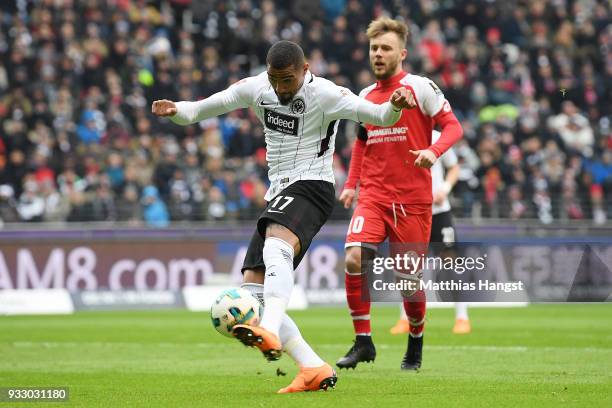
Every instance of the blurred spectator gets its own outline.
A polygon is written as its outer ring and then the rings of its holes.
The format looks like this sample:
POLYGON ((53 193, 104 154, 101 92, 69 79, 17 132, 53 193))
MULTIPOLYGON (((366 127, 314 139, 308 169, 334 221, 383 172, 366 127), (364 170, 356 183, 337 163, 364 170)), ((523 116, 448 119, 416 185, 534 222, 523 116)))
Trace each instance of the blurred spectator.
POLYGON ((148 226, 157 227, 164 227, 168 226, 170 220, 167 208, 163 201, 160 199, 157 187, 149 185, 144 188, 141 201, 144 208, 143 211, 144 220, 148 226))
POLYGON ((567 101, 562 104, 562 113, 549 119, 548 125, 551 129, 559 134, 565 145, 568 150, 578 153, 586 157, 591 157, 593 153, 594 136, 593 131, 589 123, 587 118, 580 114, 574 103, 570 101, 567 101))
POLYGON ((204 204, 205 219, 210 220, 219 220, 224 219, 227 211, 223 194, 218 187, 212 187, 209 192, 208 198, 204 204))
POLYGON ((99 143, 102 137, 102 133, 101 124, 97 123, 100 119, 100 115, 93 111, 88 110, 83 113, 81 123, 77 128, 77 134, 81 141, 86 144, 95 143, 99 143))
POLYGON ((169 182, 170 190, 169 209, 171 221, 187 221, 193 219, 194 215, 194 211, 193 194, 190 187, 187 182, 183 171, 177 168, 172 178, 169 182))
POLYGON ((141 206, 139 200, 139 193, 137 187, 132 184, 128 184, 124 189, 121 195, 117 201, 117 219, 120 221, 124 221, 136 226, 142 218, 141 206))
POLYGON ((90 207, 91 218, 95 221, 117 221, 117 211, 114 196, 108 176, 104 176, 99 179, 98 183, 92 186, 94 190, 93 197, 89 203, 90 207))
POLYGON ((49 222, 60 222, 65 221, 70 211, 70 206, 69 197, 61 194, 60 193, 55 186, 53 180, 42 183, 41 188, 42 197, 44 200, 44 205, 43 220, 49 222))
POLYGON ((41 221, 43 219, 43 215, 45 208, 45 200, 40 195, 38 186, 31 176, 24 184, 24 190, 20 196, 17 206, 17 209, 20 219, 27 222, 41 221))
POLYGON ((117 152, 111 152, 107 160, 107 166, 106 173, 109 180, 112 188, 114 192, 119 192, 122 190, 125 180, 125 169, 122 156, 117 152))

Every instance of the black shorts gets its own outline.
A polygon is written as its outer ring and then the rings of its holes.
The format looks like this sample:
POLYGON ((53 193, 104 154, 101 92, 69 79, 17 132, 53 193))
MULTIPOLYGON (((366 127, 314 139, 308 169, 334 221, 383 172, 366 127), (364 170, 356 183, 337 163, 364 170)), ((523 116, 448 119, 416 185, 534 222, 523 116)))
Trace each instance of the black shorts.
POLYGON ((456 239, 456 232, 453 225, 452 216, 450 211, 446 211, 432 216, 432 222, 430 238, 430 243, 441 243, 446 248, 451 248, 455 247, 456 239))
POLYGON ((257 224, 257 228, 250 242, 243 265, 242 270, 266 267, 263 260, 263 251, 266 229, 269 222, 277 223, 286 227, 294 233, 300 240, 301 252, 294 255, 294 269, 300 264, 314 237, 329 218, 335 205, 335 190, 333 184, 325 181, 313 180, 296 181, 283 190, 269 202, 266 208, 259 218, 257 224))

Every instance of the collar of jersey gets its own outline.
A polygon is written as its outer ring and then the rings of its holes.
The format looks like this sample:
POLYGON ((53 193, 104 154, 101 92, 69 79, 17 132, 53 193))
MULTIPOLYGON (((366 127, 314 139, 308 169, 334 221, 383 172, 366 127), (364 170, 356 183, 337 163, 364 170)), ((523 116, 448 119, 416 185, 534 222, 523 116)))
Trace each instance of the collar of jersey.
MULTIPOLYGON (((314 81, 314 74, 312 74, 309 69, 305 75, 304 81, 302 85, 298 90, 294 96, 292 100, 299 96, 301 92, 303 95, 305 87, 314 81)), ((277 97, 276 105, 280 105, 280 103, 277 97)))
POLYGON ((389 78, 377 81, 377 88, 384 88, 393 87, 391 86, 397 87, 397 85, 400 79, 404 77, 404 76, 408 74, 402 70, 397 74, 389 78))
POLYGON ((295 95, 294 98, 301 92, 305 89, 305 87, 311 83, 314 79, 314 75, 308 70, 305 75, 304 81, 302 85, 298 90, 295 95))

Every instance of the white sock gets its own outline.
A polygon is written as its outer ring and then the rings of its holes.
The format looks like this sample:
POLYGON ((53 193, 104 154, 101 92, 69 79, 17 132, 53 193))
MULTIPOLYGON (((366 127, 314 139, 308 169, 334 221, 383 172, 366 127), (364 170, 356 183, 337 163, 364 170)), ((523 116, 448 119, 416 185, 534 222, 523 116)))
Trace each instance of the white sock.
POLYGON ((263 258, 266 268, 264 284, 264 293, 265 313, 259 326, 278 336, 280 327, 294 286, 293 267, 293 263, 294 251, 292 246, 283 240, 276 238, 266 238, 263 250, 263 258))
MULTIPOLYGON (((242 283, 241 288, 245 289, 251 292, 252 295, 259 301, 262 306, 262 311, 264 306, 264 301, 263 294, 264 288, 263 284, 255 283, 242 283)), ((260 316, 260 322, 262 317, 263 316, 260 316)))
POLYGON ((469 320, 467 303, 465 302, 456 302, 455 305, 455 312, 456 320, 469 320))
POLYGON ((314 352, 314 351, 304 339, 294 321, 285 313, 280 330, 280 339, 283 346, 283 350, 301 367, 320 367, 326 363, 314 352))
MULTIPOLYGON (((283 317, 279 332, 279 337, 284 350, 300 367, 319 367, 326 363, 319 357, 303 338, 295 322, 286 314, 283 317)), ((245 283, 240 286, 248 290, 264 304, 263 296, 264 290, 264 286, 256 283, 245 283)))
POLYGON ((287 301, 283 298, 277 297, 272 297, 264 295, 265 303, 265 312, 261 322, 260 326, 272 333, 278 336, 287 305, 287 301))
POLYGON ((408 320, 408 319, 403 303, 401 303, 400 306, 400 319, 403 320, 408 320))

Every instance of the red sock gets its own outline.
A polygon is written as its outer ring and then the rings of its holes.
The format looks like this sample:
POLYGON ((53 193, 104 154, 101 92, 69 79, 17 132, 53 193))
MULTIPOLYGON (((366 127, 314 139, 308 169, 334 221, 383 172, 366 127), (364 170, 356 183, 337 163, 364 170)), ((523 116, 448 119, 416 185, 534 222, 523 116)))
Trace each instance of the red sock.
POLYGON ((345 273, 345 281, 347 301, 351 315, 353 320, 353 324, 356 335, 364 334, 369 335, 371 334, 370 316, 370 302, 365 275, 361 275, 345 273))
POLYGON ((423 290, 421 290, 416 292, 413 296, 404 299, 403 303, 410 325, 410 334, 414 337, 420 337, 424 330, 426 307, 425 294, 423 290))

